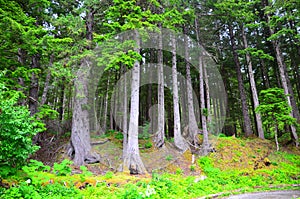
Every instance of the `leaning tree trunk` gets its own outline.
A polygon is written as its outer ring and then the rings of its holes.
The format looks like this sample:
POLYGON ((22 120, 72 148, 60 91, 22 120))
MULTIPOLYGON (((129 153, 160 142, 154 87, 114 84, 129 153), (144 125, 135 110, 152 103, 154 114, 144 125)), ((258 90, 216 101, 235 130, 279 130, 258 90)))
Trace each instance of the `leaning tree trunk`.
MULTIPOLYGON (((286 66, 284 61, 283 58, 280 47, 280 44, 278 40, 272 40, 272 43, 275 50, 276 58, 278 64, 281 82, 286 96, 287 97, 288 105, 292 107, 292 111, 290 114, 290 116, 296 118, 298 121, 299 119, 299 112, 297 106, 295 105, 295 101, 293 104, 292 100, 294 100, 294 94, 292 89, 290 88, 289 90, 289 86, 290 82, 288 78, 289 78, 286 72, 286 66)), ((295 142, 295 146, 296 144, 297 148, 299 144, 298 137, 296 130, 296 128, 292 125, 291 124, 292 135, 295 142)), ((270 27, 269 28, 271 36, 274 34, 274 30, 270 27)), ((268 14, 267 17, 268 22, 270 21, 270 17, 268 14)))
POLYGON ((253 132, 251 126, 251 121, 250 119, 246 95, 243 81, 242 76, 239 59, 238 60, 237 47, 235 43, 235 38, 233 32, 232 26, 230 25, 229 24, 229 29, 231 45, 234 61, 234 62, 236 69, 238 81, 238 86, 240 94, 242 107, 243 121, 243 129, 245 133, 246 138, 247 137, 253 134, 253 132))
POLYGON ((160 148, 161 147, 164 145, 165 121, 164 110, 164 81, 163 62, 163 53, 162 48, 163 50, 162 38, 162 34, 160 33, 158 38, 159 42, 157 60, 158 58, 158 130, 155 135, 155 143, 156 147, 160 148))
MULTIPOLYGON (((131 175, 132 174, 141 174, 146 173, 146 170, 141 159, 139 151, 138 138, 138 130, 139 108, 139 95, 140 73, 140 65, 139 61, 135 61, 132 71, 131 97, 130 112, 130 117, 128 133, 128 142, 126 154, 125 155, 124 154, 123 171, 129 170, 131 175)), ((140 41, 139 34, 137 30, 135 30, 135 38, 137 45, 137 47, 135 47, 135 51, 139 53, 140 49, 140 41)))
MULTIPOLYGON (((250 82, 250 84, 252 95, 254 106, 255 110, 259 105, 259 102, 257 92, 255 80, 253 72, 251 58, 250 59, 250 55, 247 51, 246 55, 246 59, 248 67, 248 71, 250 82)), ((257 112, 255 113, 257 128, 259 138, 264 139, 264 134, 262 122, 260 113, 257 112)), ((242 34, 244 46, 245 50, 246 48, 247 50, 248 46, 246 35, 243 26, 242 29, 242 34)))
POLYGON ((190 144, 194 146, 191 147, 196 147, 199 145, 198 132, 199 131, 196 120, 194 110, 193 97, 192 92, 193 90, 192 85, 190 68, 189 57, 189 53, 188 42, 189 44, 187 33, 187 27, 184 27, 185 39, 184 37, 185 43, 185 57, 186 67, 187 91, 188 111, 188 127, 190 144))
POLYGON ((177 74, 177 70, 176 65, 177 61, 176 54, 176 40, 174 35, 172 35, 172 74, 173 92, 173 96, 174 116, 174 143, 177 148, 182 151, 184 151, 188 149, 188 145, 184 139, 181 134, 181 129, 179 105, 178 83, 177 74))

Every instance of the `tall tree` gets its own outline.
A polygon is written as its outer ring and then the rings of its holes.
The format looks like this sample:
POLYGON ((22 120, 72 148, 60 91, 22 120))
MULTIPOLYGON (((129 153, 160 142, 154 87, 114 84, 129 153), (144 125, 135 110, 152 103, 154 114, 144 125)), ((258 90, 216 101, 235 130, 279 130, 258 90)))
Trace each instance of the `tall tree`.
POLYGON ((246 92, 245 91, 243 79, 241 71, 240 62, 238 56, 236 43, 234 34, 233 32, 233 28, 231 24, 228 25, 229 30, 231 46, 233 56, 234 60, 235 67, 237 74, 238 84, 241 102, 242 106, 243 122, 243 129, 245 133, 246 136, 249 136, 253 134, 253 132, 251 126, 251 122, 249 114, 249 110, 248 108, 246 92))
MULTIPOLYGON (((158 75, 157 73, 158 79, 158 131, 156 134, 155 143, 158 148, 162 147, 164 145, 165 129, 165 116, 164 99, 165 101, 164 92, 164 80, 163 61, 163 41, 162 43, 163 37, 161 33, 159 34, 158 35, 158 48, 157 52, 158 68, 158 75)), ((158 25, 160 30, 161 32, 161 24, 158 25)))
POLYGON ((188 146, 181 134, 181 123, 180 118, 179 101, 178 86, 177 71, 176 42, 175 35, 170 35, 172 36, 171 40, 172 50, 172 82, 173 94, 174 120, 174 143, 176 147, 183 151, 185 151, 188 147, 188 146))
MULTIPOLYGON (((140 61, 136 60, 133 67, 132 72, 131 95, 130 111, 130 115, 128 133, 128 141, 126 154, 124 156, 124 166, 123 170, 125 170, 129 169, 130 173, 133 174, 137 174, 146 173, 146 170, 141 159, 139 151, 138 139, 138 135, 139 101, 139 95, 140 73, 140 61)), ((134 30, 135 36, 136 45, 135 50, 138 54, 140 50, 140 41, 139 32, 136 30, 134 30)))
MULTIPOLYGON (((294 94, 292 89, 289 77, 287 73, 287 69, 282 53, 280 45, 280 41, 276 38, 275 32, 273 28, 274 25, 272 24, 270 12, 269 14, 267 11, 266 16, 267 22, 269 27, 270 35, 271 40, 272 38, 272 43, 274 48, 280 74, 280 77, 283 89, 286 96, 287 97, 288 105, 292 107, 292 111, 291 111, 290 115, 295 118, 299 121, 300 119, 299 111, 297 106, 295 100, 294 94)), ((292 125, 291 124, 292 135, 295 141, 296 146, 300 145, 299 144, 298 137, 296 130, 296 128, 292 125)), ((267 9, 268 7, 268 2, 264 0, 262 0, 263 4, 267 9)))
MULTIPOLYGON (((74 165, 82 165, 86 162, 87 163, 93 163, 99 161, 99 156, 96 154, 92 154, 90 140, 90 131, 89 110, 88 103, 89 105, 88 97, 91 93, 89 88, 89 79, 90 71, 92 68, 92 61, 90 55, 85 55, 81 61, 80 67, 77 73, 77 77, 75 80, 75 92, 73 113, 72 120, 72 128, 70 146, 71 146, 69 154, 73 157, 74 165)), ((86 17, 85 21, 86 25, 86 37, 87 41, 86 49, 90 49, 92 45, 93 37, 93 33, 94 17, 95 11, 93 6, 87 5, 86 12, 86 17)))
POLYGON ((198 134, 199 130, 197 124, 195 116, 194 108, 194 104, 192 92, 193 91, 192 84, 191 74, 190 65, 189 45, 189 38, 187 34, 188 34, 188 28, 185 24, 184 29, 185 55, 186 75, 187 92, 188 108, 188 127, 190 144, 194 146, 192 147, 197 147, 199 143, 198 134))
MULTIPOLYGON (((250 54, 247 51, 246 53, 246 59, 248 67, 248 71, 250 83, 252 95, 254 105, 254 109, 258 107, 259 105, 258 95, 257 92, 255 80, 253 70, 250 54)), ((264 139, 264 134, 261 117, 259 112, 256 112, 255 114, 257 127, 258 135, 261 139, 264 139)), ((245 49, 248 49, 248 44, 246 35, 244 29, 244 27, 242 27, 242 34, 244 46, 245 49)))

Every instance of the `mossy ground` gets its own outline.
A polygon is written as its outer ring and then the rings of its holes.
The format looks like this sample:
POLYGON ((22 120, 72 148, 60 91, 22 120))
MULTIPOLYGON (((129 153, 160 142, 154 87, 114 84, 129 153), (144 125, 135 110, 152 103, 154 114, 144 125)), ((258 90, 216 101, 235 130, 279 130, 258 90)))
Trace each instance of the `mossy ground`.
MULTIPOLYGON (((93 149, 101 155, 102 159, 100 163, 87 165, 87 170, 93 172, 93 174, 82 172, 80 168, 72 166, 72 174, 65 176, 57 176, 53 171, 47 172, 38 171, 28 174, 21 172, 13 176, 2 181, 2 183, 17 188, 4 189, 0 190, 4 196, 15 196, 16 192, 20 195, 29 194, 43 195, 48 193, 50 188, 56 190, 58 195, 61 194, 61 198, 95 198, 193 198, 222 192, 220 196, 234 193, 249 192, 256 190, 283 189, 299 189, 292 184, 300 184, 299 172, 300 166, 299 149, 294 147, 281 148, 280 153, 275 150, 274 143, 270 141, 253 138, 244 139, 232 137, 213 137, 211 141, 216 151, 205 157, 196 157, 196 163, 192 165, 192 154, 188 151, 182 154, 177 152, 169 141, 164 148, 158 150, 152 146, 145 148, 145 143, 149 142, 149 139, 141 140, 140 151, 143 160, 149 174, 133 176, 127 173, 119 173, 115 171, 121 162, 122 148, 122 141, 116 137, 116 133, 112 133, 106 137, 92 136, 92 143, 109 139, 109 141, 99 145, 93 145, 93 149), (25 183, 28 178, 32 179, 34 183, 32 186, 25 183), (58 190, 63 190, 67 187, 70 193, 65 190, 63 194, 58 190)), ((65 158, 62 154, 60 158, 65 158)), ((49 194, 46 198, 51 198, 49 194)), ((65 153, 61 150, 61 154, 65 153)))

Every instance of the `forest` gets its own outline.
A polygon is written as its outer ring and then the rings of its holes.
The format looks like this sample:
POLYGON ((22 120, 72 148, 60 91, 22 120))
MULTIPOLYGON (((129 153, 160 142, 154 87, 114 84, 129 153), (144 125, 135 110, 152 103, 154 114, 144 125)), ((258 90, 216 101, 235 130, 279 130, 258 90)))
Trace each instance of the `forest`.
MULTIPOLYGON (((299 146, 300 122, 300 2, 296 0, 90 0, 0 0, 0 198, 212 198, 224 197, 247 192, 275 190, 299 190, 300 178, 300 153, 299 146)), ((300 197, 300 193, 296 191, 294 197, 300 197)))

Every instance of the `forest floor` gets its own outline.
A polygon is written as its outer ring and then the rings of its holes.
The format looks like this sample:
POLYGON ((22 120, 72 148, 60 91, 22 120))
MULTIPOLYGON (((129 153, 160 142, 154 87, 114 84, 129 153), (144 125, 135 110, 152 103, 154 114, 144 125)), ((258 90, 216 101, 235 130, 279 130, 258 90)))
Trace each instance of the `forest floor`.
MULTIPOLYGON (((227 137, 223 135, 218 137, 212 136, 210 141, 215 151, 204 157, 196 156, 193 164, 193 155, 188 151, 180 153, 175 149, 171 140, 167 141, 165 146, 160 149, 155 148, 150 138, 143 138, 139 140, 140 152, 143 162, 148 172, 144 175, 131 175, 127 173, 118 172, 118 168, 122 163, 122 134, 118 132, 110 132, 104 136, 91 135, 92 150, 100 155, 101 159, 99 163, 86 165, 86 170, 71 165, 67 167, 63 160, 68 158, 66 153, 69 137, 64 136, 54 142, 55 137, 49 135, 48 142, 40 150, 34 158, 54 167, 47 171, 37 170, 39 164, 34 164, 30 167, 33 171, 3 180, 8 185, 13 185, 17 179, 25 181, 30 177, 35 184, 29 191, 43 197, 50 198, 49 189, 57 195, 61 194, 62 198, 190 198, 214 198, 225 197, 235 194, 260 191, 275 190, 299 190, 300 184, 300 150, 288 143, 284 137, 280 138, 281 151, 276 151, 275 143, 269 140, 263 140, 256 138, 245 138, 227 137), (60 174, 60 170, 71 174, 60 174)), ((6 190, 2 189, 5 197, 10 196, 16 192, 20 195, 25 196, 29 194, 27 185, 19 181, 20 187, 6 190)))
MULTIPOLYGON (((215 151, 208 156, 213 160, 214 167, 224 170, 235 168, 237 170, 246 170, 251 171, 266 168, 272 170, 277 166, 271 163, 284 161, 281 156, 279 156, 274 143, 271 141, 266 139, 264 140, 252 137, 252 138, 221 137, 215 137, 210 137, 210 142, 215 150, 215 151)), ((139 139, 140 151, 141 157, 146 168, 149 173, 155 172, 162 173, 168 172, 173 174, 180 173, 186 176, 197 176, 201 175, 202 171, 197 162, 192 163, 193 156, 189 150, 183 153, 178 152, 171 141, 166 141, 165 146, 160 149, 155 148, 150 138, 139 139)), ((100 136, 93 134, 91 136, 92 149, 101 156, 100 162, 95 164, 88 165, 89 170, 97 175, 104 174, 108 171, 117 172, 122 162, 122 134, 119 132, 109 132, 108 134, 100 136)), ((49 165, 53 165, 54 162, 60 162, 64 159, 67 159, 66 152, 68 141, 65 136, 54 146, 46 146, 47 150, 42 148, 35 158, 49 165)), ((297 155, 300 161, 300 149, 293 146, 283 141, 282 142, 283 147, 279 151, 297 155)), ((195 155, 196 161, 199 157, 195 155)), ((202 139, 200 135, 200 140, 202 139)))

